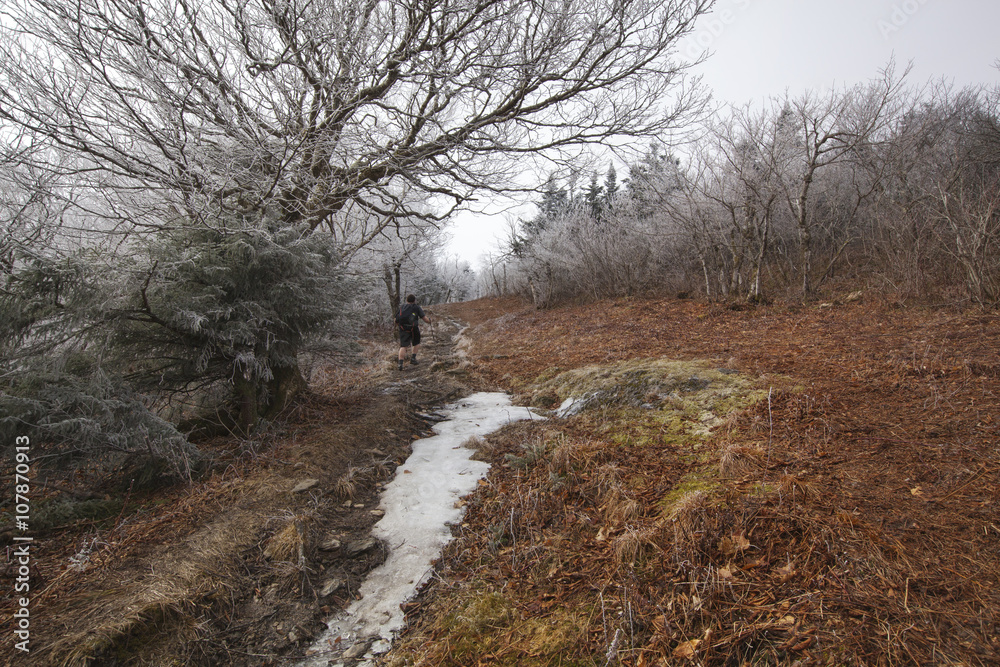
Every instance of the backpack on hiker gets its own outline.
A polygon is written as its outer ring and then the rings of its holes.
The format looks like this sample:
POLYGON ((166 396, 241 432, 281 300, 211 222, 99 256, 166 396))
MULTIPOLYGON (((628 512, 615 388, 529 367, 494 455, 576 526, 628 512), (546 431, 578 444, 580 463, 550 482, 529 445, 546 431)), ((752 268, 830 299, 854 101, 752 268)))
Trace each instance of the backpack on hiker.
POLYGON ((408 303, 400 307, 399 311, 395 318, 397 324, 402 330, 411 331, 417 325, 418 317, 415 304, 408 303))

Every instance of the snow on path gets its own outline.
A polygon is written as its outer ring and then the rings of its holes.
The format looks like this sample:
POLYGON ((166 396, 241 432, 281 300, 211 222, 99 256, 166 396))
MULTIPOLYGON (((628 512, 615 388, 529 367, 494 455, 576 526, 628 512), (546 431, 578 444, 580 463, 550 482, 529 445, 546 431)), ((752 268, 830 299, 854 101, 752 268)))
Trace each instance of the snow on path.
POLYGON ((537 418, 528 408, 512 406, 506 393, 475 393, 440 410, 448 419, 433 426, 436 435, 412 442, 412 455, 396 470, 396 475, 383 492, 380 505, 386 514, 373 528, 372 535, 388 543, 389 555, 385 562, 370 573, 360 588, 361 599, 352 603, 345 613, 330 620, 328 629, 314 643, 301 667, 327 665, 333 651, 338 654, 353 645, 375 639, 374 652, 385 652, 392 638, 406 625, 400 605, 412 597, 431 573, 433 561, 452 538, 449 526, 460 521, 463 512, 457 499, 473 492, 490 467, 487 463, 471 460, 472 450, 462 446, 472 436, 484 436, 511 422, 537 418))

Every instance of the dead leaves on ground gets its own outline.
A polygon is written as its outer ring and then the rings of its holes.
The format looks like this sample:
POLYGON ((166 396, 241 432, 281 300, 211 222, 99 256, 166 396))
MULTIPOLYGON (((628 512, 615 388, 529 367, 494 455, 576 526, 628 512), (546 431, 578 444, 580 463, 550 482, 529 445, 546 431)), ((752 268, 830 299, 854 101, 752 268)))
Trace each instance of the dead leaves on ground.
MULTIPOLYGON (((779 373, 795 382, 725 426, 728 433, 713 455, 730 454, 721 469, 724 485, 684 513, 682 530, 650 524, 650 496, 619 525, 597 520, 599 509, 576 503, 567 493, 543 495, 548 478, 521 472, 515 483, 493 485, 484 521, 519 507, 517 497, 561 500, 551 515, 532 510, 531 519, 571 536, 559 542, 557 575, 546 578, 546 595, 567 605, 593 604, 599 593, 603 606, 593 615, 592 654, 603 656, 615 635, 609 619, 632 618, 625 634, 635 644, 615 647, 621 663, 639 666, 757 662, 780 664, 822 659, 832 664, 930 664, 945 654, 951 662, 978 665, 1000 662, 1000 560, 991 526, 1000 525, 1000 471, 995 444, 1000 438, 1000 374, 994 356, 1000 345, 1000 316, 880 305, 875 299, 825 309, 794 303, 732 312, 719 304, 691 301, 626 299, 539 312, 508 301, 501 308, 509 314, 493 325, 481 317, 467 333, 478 376, 521 392, 556 363, 563 370, 633 359, 709 359, 766 383, 779 373), (643 536, 643 547, 620 553, 632 534, 643 536), (513 353, 499 358, 492 351, 502 348, 513 353), (590 530, 588 540, 571 537, 590 530), (593 523, 566 519, 587 516, 593 523)), ((525 523, 515 547, 507 546, 499 560, 475 559, 475 579, 501 582, 523 609, 532 609, 536 583, 528 563, 535 544, 525 523), (518 569, 508 565, 523 550, 518 569)), ((658 459, 630 449, 589 441, 587 447, 618 467, 622 479, 678 476, 665 455, 658 459)), ((495 313, 488 302, 470 308, 495 313)), ((698 456, 712 457, 711 445, 698 456)))

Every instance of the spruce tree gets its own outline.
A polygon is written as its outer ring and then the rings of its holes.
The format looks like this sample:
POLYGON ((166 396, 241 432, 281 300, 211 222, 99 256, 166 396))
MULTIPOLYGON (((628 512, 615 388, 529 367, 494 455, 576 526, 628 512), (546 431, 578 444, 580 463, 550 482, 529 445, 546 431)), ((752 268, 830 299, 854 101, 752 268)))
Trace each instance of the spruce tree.
POLYGON ((604 206, 607 211, 613 208, 615 198, 619 190, 616 173, 613 163, 609 168, 606 174, 604 188, 604 206))
POLYGON ((589 185, 585 191, 584 198, 587 208, 591 216, 595 219, 601 217, 602 205, 602 198, 604 190, 602 185, 598 184, 598 178, 597 174, 593 174, 589 185))
POLYGON ((298 229, 230 219, 214 228, 181 225, 156 237, 145 238, 115 256, 91 247, 61 258, 21 257, 4 277, 0 297, 0 437, 9 444, 15 435, 28 435, 46 454, 115 470, 128 458, 142 457, 172 475, 188 477, 197 454, 183 433, 158 411, 170 397, 197 397, 200 401, 221 391, 228 399, 211 411, 221 417, 220 423, 244 435, 252 433, 260 419, 274 419, 302 383, 297 354, 305 343, 319 338, 342 339, 349 330, 349 315, 344 303, 350 291, 341 266, 341 253, 330 237, 298 229))
POLYGON ((131 274, 132 287, 107 315, 112 348, 119 360, 142 359, 131 366, 125 377, 147 392, 165 388, 179 391, 220 382, 232 387, 231 411, 238 431, 248 434, 260 417, 271 418, 284 408, 290 395, 304 384, 298 369, 298 351, 307 338, 330 332, 343 321, 348 287, 342 272, 340 252, 328 236, 310 233, 306 227, 293 228, 245 224, 215 228, 187 228, 158 238, 148 246, 143 266, 131 274))

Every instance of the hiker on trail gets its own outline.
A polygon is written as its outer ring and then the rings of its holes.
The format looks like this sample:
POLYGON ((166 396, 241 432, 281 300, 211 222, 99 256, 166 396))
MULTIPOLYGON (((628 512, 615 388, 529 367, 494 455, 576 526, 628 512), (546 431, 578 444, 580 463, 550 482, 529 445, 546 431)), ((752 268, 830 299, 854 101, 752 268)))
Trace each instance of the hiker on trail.
POLYGON ((396 317, 396 322, 399 327, 400 345, 398 356, 398 370, 402 370, 408 347, 412 346, 412 353, 410 357, 410 364, 417 364, 417 354, 419 349, 420 339, 419 320, 422 319, 430 325, 432 321, 427 317, 421 307, 415 303, 417 298, 411 294, 406 297, 406 304, 401 307, 396 317))

